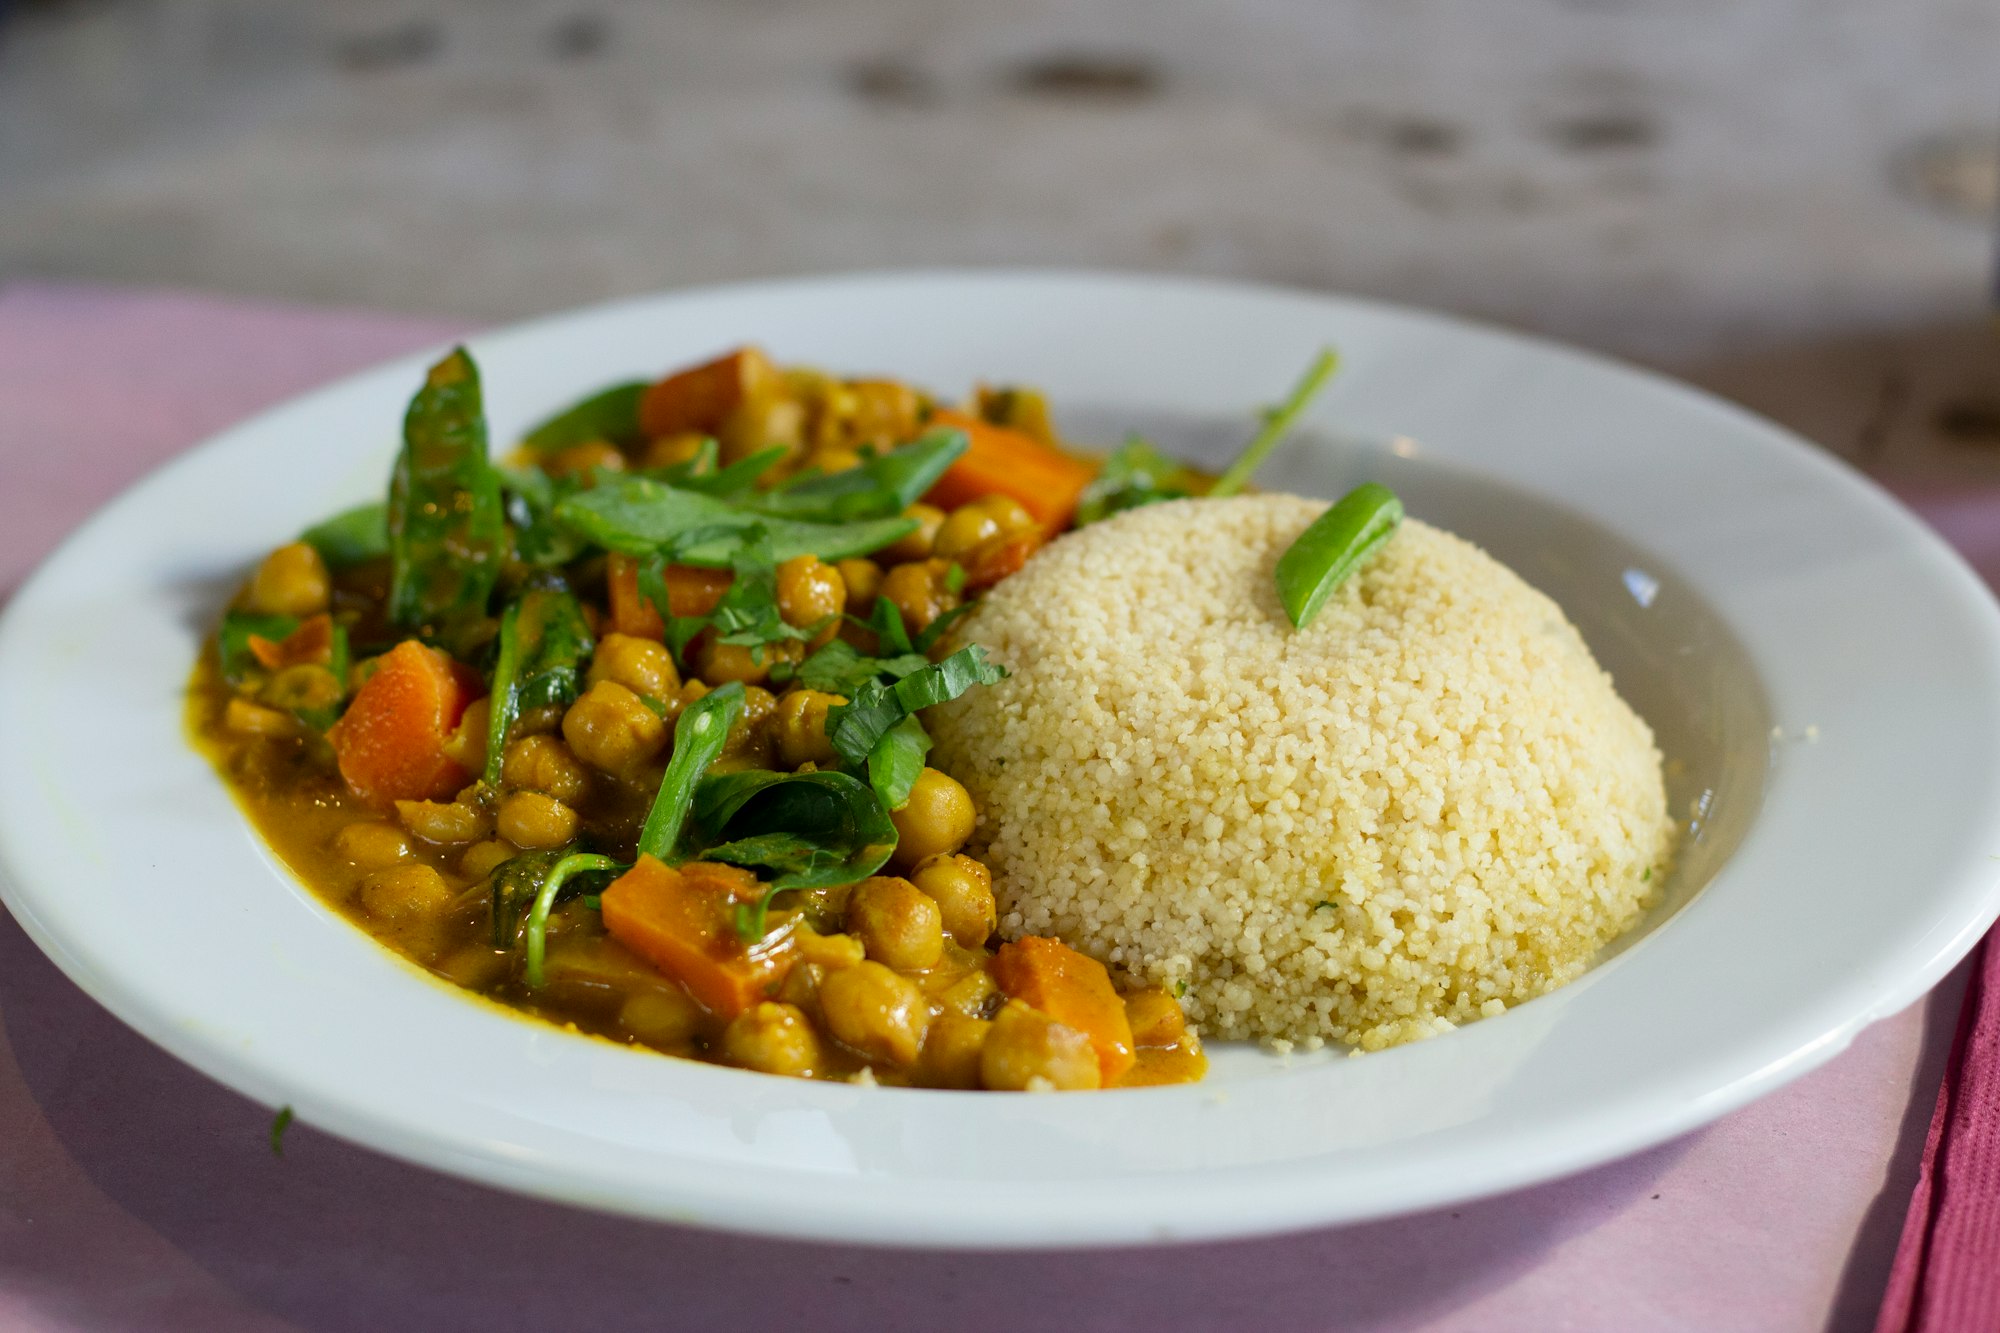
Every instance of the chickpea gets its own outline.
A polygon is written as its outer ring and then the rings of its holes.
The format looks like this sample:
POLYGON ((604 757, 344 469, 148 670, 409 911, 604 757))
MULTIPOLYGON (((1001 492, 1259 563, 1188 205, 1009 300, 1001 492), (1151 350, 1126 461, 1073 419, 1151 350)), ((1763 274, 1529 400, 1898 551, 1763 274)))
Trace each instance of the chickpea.
POLYGON ((617 1025, 631 1036, 648 1045, 668 1049, 685 1047, 697 1034, 702 1024, 702 1013, 693 1001, 677 990, 658 989, 636 991, 625 999, 617 1015, 617 1025))
POLYGON ((695 461, 699 456, 708 437, 698 432, 681 432, 650 441, 643 455, 643 465, 649 470, 677 466, 695 461))
POLYGON ((892 860, 899 868, 911 868, 932 857, 957 852, 971 835, 975 821, 975 811, 968 791, 954 779, 928 766, 919 774, 904 805, 890 814, 900 838, 892 860))
POLYGON ((424 801, 399 800, 394 803, 399 819, 409 831, 428 841, 443 844, 470 843, 490 836, 493 825, 490 813, 475 802, 463 799, 463 792, 460 799, 447 803, 424 801))
POLYGON ((574 806, 588 789, 588 772, 562 740, 546 735, 528 735, 515 740, 506 747, 501 772, 503 782, 510 788, 541 793, 574 806))
POLYGON ((829 970, 853 965, 862 961, 864 956, 864 944, 851 935, 840 933, 821 935, 802 921, 794 929, 793 940, 802 964, 829 970))
POLYGON ((963 555, 1001 532, 1000 522, 981 501, 974 501, 958 507, 945 519, 937 532, 932 554, 940 558, 953 558, 963 555))
POLYGON ((667 725, 628 687, 606 679, 593 685, 569 707, 563 718, 562 733, 574 755, 592 766, 614 774, 626 774, 645 765, 660 753, 667 743, 667 725))
POLYGON ((886 445, 907 438, 914 433, 923 404, 915 390, 900 381, 886 380, 853 380, 846 384, 847 428, 856 442, 886 445))
POLYGON ((511 793, 500 804, 496 822, 499 835, 523 849, 545 849, 563 846, 575 838, 579 823, 577 812, 562 802, 540 792, 523 790, 511 793))
POLYGON ((802 470, 828 475, 853 469, 863 462, 862 455, 854 448, 839 444, 826 444, 814 448, 802 461, 802 470))
POLYGON ((1096 1053, 1087 1036, 1018 1001, 1009 1002, 996 1016, 980 1054, 980 1079, 988 1089, 1026 1091, 1095 1089, 1101 1085, 1101 1070, 1096 1053))
POLYGON ((985 1017, 997 1011, 1005 998, 985 967, 975 967, 947 988, 939 998, 945 1009, 971 1017, 985 1017))
POLYGON ((980 949, 997 925, 997 908, 991 885, 991 872, 984 864, 961 854, 931 856, 916 866, 909 877, 913 885, 938 903, 945 931, 961 946, 968 949, 980 949))
POLYGON ((588 685, 611 679, 637 694, 665 700, 678 691, 681 681, 671 653, 662 642, 611 632, 598 641, 586 679, 588 685))
POLYGON ((751 685, 745 688, 743 709, 725 739, 721 760, 738 767, 768 768, 773 747, 769 724, 777 706, 776 696, 759 686, 751 685))
POLYGON ((720 462, 732 464, 774 445, 782 445, 796 452, 803 442, 805 414, 803 405, 792 399, 766 391, 753 393, 728 414, 717 430, 720 462))
POLYGON ((862 558, 851 558, 837 562, 836 568, 847 591, 847 606, 851 612, 865 609, 877 596, 884 576, 881 567, 874 561, 862 558))
POLYGON ((224 725, 227 730, 244 735, 290 735, 299 729, 296 720, 290 713, 249 702, 241 698, 231 698, 224 709, 224 725))
POLYGON ((411 857, 412 850, 404 831, 390 824, 379 822, 365 822, 344 826, 334 838, 334 849, 350 863, 365 870, 381 870, 400 864, 411 857))
POLYGON ((943 934, 938 903, 921 892, 909 880, 890 876, 873 876, 859 883, 850 895, 846 916, 847 928, 862 940, 868 957, 900 971, 922 970, 936 964, 942 953, 943 934))
POLYGON ((946 519, 944 511, 928 504, 914 503, 903 511, 903 518, 918 520, 919 527, 878 553, 886 560, 893 563, 922 560, 930 557, 939 532, 946 519))
POLYGON ((286 710, 323 709, 335 706, 345 695, 344 683, 328 668, 316 665, 298 664, 281 669, 270 678, 259 692, 261 702, 286 710))
POLYGON ((474 844, 464 853, 459 864, 460 873, 468 879, 477 881, 486 879, 500 864, 513 857, 518 849, 513 845, 501 839, 491 839, 474 844))
POLYGON ((433 969, 440 975, 464 988, 477 991, 487 990, 498 984, 511 966, 512 956, 508 951, 492 949, 481 942, 460 945, 433 964, 433 969))
POLYGON ((988 1021, 949 1010, 933 1021, 927 1032, 915 1073, 916 1081, 927 1087, 969 1090, 979 1088, 983 1050, 993 1025, 988 1021))
POLYGON ((1162 1047, 1176 1045, 1186 1034, 1185 1016, 1178 1001, 1165 988, 1154 986, 1133 991, 1123 998, 1135 1046, 1162 1047))
POLYGON ((767 644, 760 647, 723 643, 710 632, 705 632, 697 641, 694 652, 695 673, 711 686, 737 681, 747 684, 760 684, 767 680, 774 663, 787 655, 783 650, 787 644, 767 644))
MULTIPOLYGON (((509 731, 510 738, 553 734, 559 731, 565 711, 563 704, 550 702, 523 711, 518 715, 509 731)), ((479 706, 476 702, 468 712, 479 706)))
POLYGON ((455 728, 442 747, 448 757, 470 772, 482 772, 486 761, 487 737, 491 715, 491 698, 482 698, 467 706, 455 728))
POLYGON ((934 560, 896 565, 885 574, 879 593, 897 607, 911 635, 918 634, 940 615, 960 604, 959 594, 951 590, 947 582, 952 565, 950 561, 934 560))
POLYGON ((327 566, 317 550, 306 542, 295 542, 274 550, 259 566, 250 583, 245 600, 246 609, 263 614, 292 616, 302 618, 327 610, 330 601, 331 581, 327 566))
POLYGON ((827 970, 822 966, 803 961, 788 970, 775 995, 776 999, 796 1007, 811 1017, 819 1012, 818 987, 827 970))
POLYGON ((1000 494, 991 494, 978 501, 998 524, 1001 536, 1012 536, 1040 528, 1039 522, 1020 502, 1011 496, 1000 494))
POLYGON ((558 477, 585 476, 596 470, 623 472, 628 462, 618 448, 605 440, 592 440, 576 444, 558 451, 541 460, 540 467, 549 475, 558 477))
POLYGON ((767 726, 775 748, 777 761, 783 768, 796 769, 808 763, 825 766, 838 757, 826 734, 826 719, 829 708, 846 701, 844 696, 801 688, 792 690, 778 699, 767 726))
POLYGON ((846 586, 838 569, 810 555, 801 555, 780 563, 776 571, 776 598, 781 618, 788 624, 798 628, 806 628, 843 612, 847 598, 846 586))
POLYGON ((794 1005, 767 1001, 755 1005, 733 1019, 723 1033, 718 1048, 723 1060, 750 1070, 809 1078, 822 1060, 818 1039, 807 1016, 794 1005))
POLYGON ((931 1016, 917 983, 872 960, 829 972, 818 989, 828 1029, 836 1039, 870 1058, 906 1067, 916 1060, 931 1016))
POLYGON ((363 905, 370 915, 391 924, 400 924, 435 917, 447 908, 455 895, 438 870, 428 864, 420 862, 377 871, 364 879, 361 891, 363 905))

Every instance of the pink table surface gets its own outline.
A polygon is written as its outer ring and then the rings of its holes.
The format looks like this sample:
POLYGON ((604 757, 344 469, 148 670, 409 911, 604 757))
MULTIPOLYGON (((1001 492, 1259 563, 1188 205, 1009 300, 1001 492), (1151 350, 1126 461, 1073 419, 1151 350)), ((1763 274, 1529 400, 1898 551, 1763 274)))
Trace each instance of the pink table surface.
MULTIPOLYGON (((1705 1130, 1582 1176, 1463 1207, 1374 1224, 1241 1243, 1092 1253, 952 1254, 771 1242, 620 1220, 511 1196, 403 1165, 296 1124, 278 1160, 267 1145, 268 1113, 161 1054, 83 996, 0 914, 0 1329, 172 1331, 625 1328, 1297 1329, 1466 1330, 1836 1330, 1872 1328, 1964 984, 1957 973, 1926 1002, 1873 1027, 1829 1065, 1705 1130)), ((207 434, 310 385, 460 332, 453 323, 154 292, 20 284, 0 290, 0 595, 12 589, 65 532, 116 491, 207 434)), ((1960 502, 1946 523, 1977 531, 1960 502)))

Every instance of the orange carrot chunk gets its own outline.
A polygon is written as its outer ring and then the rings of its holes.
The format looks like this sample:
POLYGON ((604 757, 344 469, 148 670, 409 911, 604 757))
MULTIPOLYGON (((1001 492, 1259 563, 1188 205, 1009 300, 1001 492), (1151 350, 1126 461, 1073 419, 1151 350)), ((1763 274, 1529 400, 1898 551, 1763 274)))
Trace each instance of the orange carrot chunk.
POLYGON ((665 624, 656 607, 641 591, 638 583, 639 563, 634 557, 612 552, 608 557, 606 567, 608 603, 612 630, 621 635, 665 641, 665 624))
POLYGON ((696 1001, 722 1020, 730 1020, 775 991, 796 959, 796 946, 790 930, 774 931, 755 946, 746 945, 735 929, 733 909, 738 902, 755 902, 763 888, 746 870, 718 863, 692 862, 676 868, 643 854, 636 865, 603 890, 600 900, 602 919, 612 938, 680 983, 696 1001))
POLYGON ((346 712, 328 732, 342 776, 357 795, 380 807, 398 800, 446 800, 467 783, 470 773, 446 754, 446 745, 466 708, 479 693, 479 678, 444 654, 413 639, 402 642, 379 659, 375 671, 359 689, 346 712))
POLYGON ((274 641, 259 635, 249 635, 247 643, 249 650, 262 666, 273 671, 296 665, 329 665, 332 659, 333 639, 333 624, 329 613, 320 613, 303 620, 291 633, 281 640, 274 641))
POLYGON ((670 375, 649 387, 640 401, 640 427, 649 438, 657 439, 687 432, 714 434, 737 408, 750 398, 775 388, 782 381, 776 369, 760 349, 746 346, 705 364, 670 375))
POLYGON ((1018 501, 1050 533, 1069 524, 1083 489, 1094 477, 1093 467, 1020 431, 995 425, 957 411, 939 410, 932 415, 930 425, 960 429, 967 435, 971 447, 935 483, 925 498, 927 503, 948 510, 986 495, 1004 494, 1018 501))
MULTIPOLYGON (((638 582, 639 564, 635 558, 613 552, 607 559, 606 574, 612 626, 616 633, 664 641, 666 627, 654 603, 642 593, 638 582)), ((662 571, 670 609, 675 617, 705 616, 712 613, 734 578, 731 570, 670 564, 662 571)))
POLYGON ((1133 1037, 1126 1009, 1102 964, 1055 939, 1032 936, 1001 946, 989 967, 996 985, 1011 998, 1019 999, 1058 1022, 1086 1034, 1099 1058, 1103 1086, 1112 1086, 1134 1065, 1133 1037))

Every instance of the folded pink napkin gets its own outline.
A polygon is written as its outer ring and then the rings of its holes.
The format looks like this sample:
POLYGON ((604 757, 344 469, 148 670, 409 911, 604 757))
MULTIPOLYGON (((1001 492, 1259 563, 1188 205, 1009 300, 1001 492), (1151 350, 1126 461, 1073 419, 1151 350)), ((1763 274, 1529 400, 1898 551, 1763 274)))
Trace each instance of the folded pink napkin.
POLYGON ((1944 1080, 1929 1129, 1919 1174, 1876 1328, 1877 1333, 1953 1333, 2000 1329, 2000 951, 1990 938, 1979 948, 1944 1080))

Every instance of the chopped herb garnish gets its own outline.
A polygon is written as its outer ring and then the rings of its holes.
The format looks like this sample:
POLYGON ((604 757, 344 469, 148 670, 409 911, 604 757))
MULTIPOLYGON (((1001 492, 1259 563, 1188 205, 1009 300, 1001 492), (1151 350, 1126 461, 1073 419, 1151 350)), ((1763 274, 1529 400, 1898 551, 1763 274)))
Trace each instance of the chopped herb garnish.
POLYGON ((284 1137, 295 1117, 293 1108, 287 1103, 278 1108, 271 1123, 269 1131, 269 1143, 274 1156, 282 1158, 284 1137))
POLYGON ((1192 494, 1190 470, 1169 458, 1144 439, 1133 436, 1107 458, 1097 477, 1084 489, 1075 517, 1079 527, 1119 512, 1192 494))
POLYGON ((521 443, 533 454, 549 454, 576 445, 600 439, 614 444, 634 442, 643 437, 639 422, 639 403, 649 385, 642 380, 615 385, 593 394, 548 418, 527 433, 521 443))
POLYGON ((886 686, 878 680, 866 682, 851 695, 848 703, 828 709, 826 733, 835 750, 851 765, 863 765, 881 738, 904 718, 930 706, 953 699, 975 685, 996 683, 1007 675, 1005 669, 986 660, 984 647, 974 644, 886 686))

